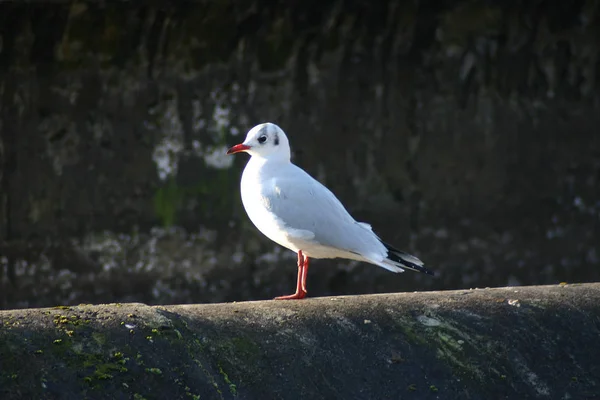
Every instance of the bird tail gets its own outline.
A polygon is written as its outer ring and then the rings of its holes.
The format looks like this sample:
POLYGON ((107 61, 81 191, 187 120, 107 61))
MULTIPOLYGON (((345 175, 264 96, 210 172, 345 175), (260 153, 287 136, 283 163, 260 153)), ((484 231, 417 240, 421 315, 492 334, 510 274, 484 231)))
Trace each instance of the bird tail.
POLYGON ((416 257, 402 251, 396 249, 390 245, 382 241, 387 250, 387 258, 382 262, 387 265, 384 267, 395 272, 402 272, 403 268, 409 269, 415 271, 434 276, 434 272, 428 269, 423 266, 424 263, 416 257))

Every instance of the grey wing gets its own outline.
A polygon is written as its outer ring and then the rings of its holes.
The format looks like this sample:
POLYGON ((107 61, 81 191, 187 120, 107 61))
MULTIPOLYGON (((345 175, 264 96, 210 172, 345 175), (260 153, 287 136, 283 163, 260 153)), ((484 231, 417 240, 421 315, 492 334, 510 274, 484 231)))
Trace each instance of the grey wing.
POLYGON ((284 224, 300 235, 299 239, 306 239, 312 237, 311 241, 322 245, 350 251, 359 251, 361 242, 365 239, 363 235, 374 235, 370 230, 370 225, 356 222, 341 203, 330 190, 302 170, 296 167, 283 178, 273 178, 269 196, 271 209, 284 224))

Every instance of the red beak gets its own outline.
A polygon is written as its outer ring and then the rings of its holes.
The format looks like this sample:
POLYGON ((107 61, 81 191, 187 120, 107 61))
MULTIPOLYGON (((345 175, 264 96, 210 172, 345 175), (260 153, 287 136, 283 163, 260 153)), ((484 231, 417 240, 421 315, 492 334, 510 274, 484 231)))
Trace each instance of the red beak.
POLYGON ((252 147, 242 144, 238 144, 232 147, 227 150, 226 154, 229 155, 245 151, 251 148, 252 147))

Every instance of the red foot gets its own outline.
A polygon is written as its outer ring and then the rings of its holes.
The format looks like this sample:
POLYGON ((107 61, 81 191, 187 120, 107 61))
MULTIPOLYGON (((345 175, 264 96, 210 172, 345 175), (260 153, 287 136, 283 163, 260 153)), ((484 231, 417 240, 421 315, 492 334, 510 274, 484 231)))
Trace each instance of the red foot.
POLYGON ((307 292, 306 287, 306 281, 309 263, 308 257, 304 256, 301 250, 298 251, 298 269, 297 286, 295 294, 277 297, 273 300, 285 300, 302 299, 306 296, 307 292))
POLYGON ((285 300, 302 299, 306 297, 307 292, 303 291, 299 292, 297 292, 293 294, 289 295, 275 297, 274 300, 285 300))

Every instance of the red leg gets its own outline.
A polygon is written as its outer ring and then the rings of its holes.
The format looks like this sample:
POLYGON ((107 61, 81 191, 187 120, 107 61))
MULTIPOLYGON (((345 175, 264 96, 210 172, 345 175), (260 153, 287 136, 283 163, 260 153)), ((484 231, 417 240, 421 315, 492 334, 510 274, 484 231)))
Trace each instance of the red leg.
POLYGON ((301 280, 301 287, 302 291, 306 294, 307 293, 306 284, 308 270, 309 264, 309 258, 305 255, 304 258, 303 263, 304 263, 301 280))
POLYGON ((306 280, 308 268, 308 257, 304 256, 300 249, 298 252, 298 272, 296 292, 294 294, 290 295, 276 297, 275 300, 281 300, 302 299, 307 295, 306 286, 306 280))

